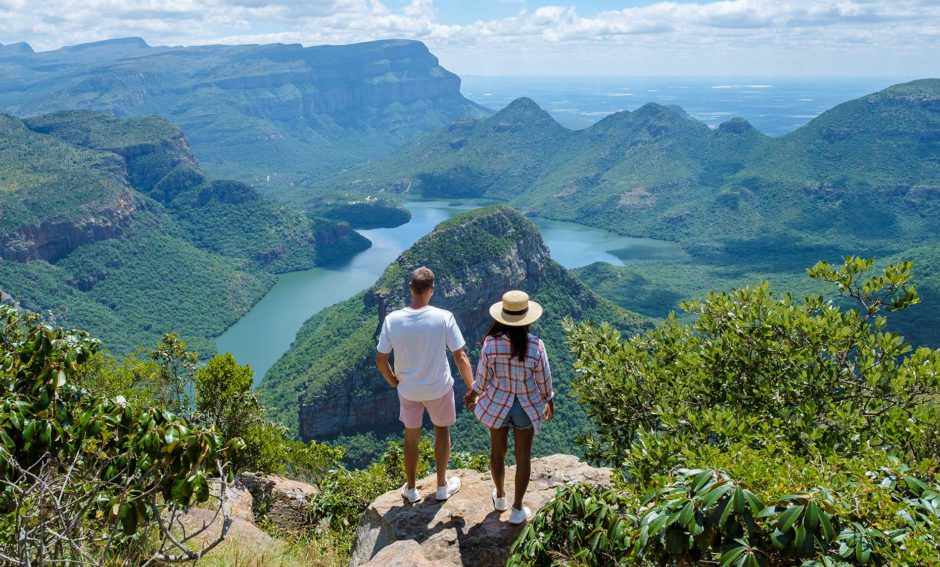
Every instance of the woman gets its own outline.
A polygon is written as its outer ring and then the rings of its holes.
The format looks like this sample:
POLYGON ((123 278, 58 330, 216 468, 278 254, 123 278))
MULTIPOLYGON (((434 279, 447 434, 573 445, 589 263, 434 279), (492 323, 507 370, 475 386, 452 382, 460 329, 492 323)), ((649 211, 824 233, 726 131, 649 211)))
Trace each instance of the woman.
POLYGON ((543 311, 539 304, 530 300, 525 292, 515 290, 504 293, 502 301, 491 306, 490 313, 494 321, 484 340, 472 390, 465 399, 468 409, 474 409, 475 416, 490 429, 491 443, 491 470, 495 488, 492 494, 494 508, 499 511, 506 510, 506 496, 504 488, 505 462, 510 426, 514 433, 516 466, 515 489, 512 508, 509 518, 510 524, 521 524, 531 516, 531 511, 522 504, 531 473, 531 452, 533 440, 540 430, 542 420, 550 421, 554 414, 552 381, 548 357, 542 340, 528 333, 529 325, 539 319, 543 311))

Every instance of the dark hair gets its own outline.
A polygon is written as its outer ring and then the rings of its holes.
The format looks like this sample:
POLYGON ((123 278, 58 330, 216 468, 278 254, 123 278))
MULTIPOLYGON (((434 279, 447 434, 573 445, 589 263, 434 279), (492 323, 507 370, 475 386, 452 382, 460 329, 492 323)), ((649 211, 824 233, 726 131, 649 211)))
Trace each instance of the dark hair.
POLYGON ((521 361, 525 360, 528 348, 528 337, 529 325, 519 326, 514 326, 506 325, 498 321, 494 321, 487 332, 485 336, 505 336, 510 340, 511 346, 511 351, 510 358, 517 358, 521 361))
POLYGON ((426 267, 419 267, 412 272, 411 279, 409 286, 414 293, 421 295, 434 287, 435 276, 433 272, 426 267))

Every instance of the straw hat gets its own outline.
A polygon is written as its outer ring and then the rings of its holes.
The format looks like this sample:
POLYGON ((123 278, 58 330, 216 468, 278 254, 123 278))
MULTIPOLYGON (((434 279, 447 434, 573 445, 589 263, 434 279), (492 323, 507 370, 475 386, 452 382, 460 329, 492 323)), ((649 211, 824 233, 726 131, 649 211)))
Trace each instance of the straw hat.
POLYGON ((534 301, 529 300, 528 294, 518 290, 511 290, 504 294, 501 301, 494 304, 490 307, 490 314, 496 321, 509 326, 524 326, 533 323, 543 315, 543 309, 541 305, 534 301))

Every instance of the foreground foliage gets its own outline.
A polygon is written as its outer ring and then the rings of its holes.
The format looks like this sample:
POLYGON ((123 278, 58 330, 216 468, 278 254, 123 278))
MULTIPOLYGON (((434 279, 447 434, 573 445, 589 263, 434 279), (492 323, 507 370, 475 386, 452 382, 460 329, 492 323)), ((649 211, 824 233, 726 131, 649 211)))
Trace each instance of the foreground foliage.
POLYGON ((849 257, 839 268, 821 262, 809 270, 810 277, 833 284, 859 307, 845 310, 817 295, 798 302, 789 296, 775 297, 766 283, 683 305, 695 319, 690 325, 672 317, 658 329, 624 342, 609 326, 569 325, 569 337, 580 374, 574 390, 597 426, 598 436, 586 440, 589 455, 617 467, 618 487, 604 491, 578 485, 563 491, 539 513, 514 547, 513 563, 531 565, 570 561, 594 565, 624 564, 817 565, 886 565, 935 563, 940 548, 940 353, 927 348, 913 349, 888 329, 883 311, 900 311, 920 300, 911 282, 911 265, 901 261, 871 276, 872 261, 849 257))
POLYGON ((85 564, 106 561, 130 562, 192 560, 206 551, 190 551, 170 527, 179 511, 210 499, 209 475, 225 474, 223 461, 228 452, 237 448, 237 441, 226 446, 214 429, 196 427, 168 410, 137 406, 120 396, 106 397, 94 394, 76 384, 81 367, 98 350, 98 343, 82 332, 71 332, 41 324, 34 315, 23 315, 5 305, 0 307, 0 446, 0 558, 13 563, 36 564, 66 562, 85 564))

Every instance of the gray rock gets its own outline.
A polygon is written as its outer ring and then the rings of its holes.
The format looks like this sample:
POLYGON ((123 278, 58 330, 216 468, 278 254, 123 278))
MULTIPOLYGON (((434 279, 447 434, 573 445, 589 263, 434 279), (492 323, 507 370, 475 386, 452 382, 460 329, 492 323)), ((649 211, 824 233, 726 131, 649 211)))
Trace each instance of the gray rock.
POLYGON ((263 518, 276 528, 288 531, 300 530, 309 526, 309 508, 310 500, 319 491, 315 486, 298 481, 285 478, 278 475, 263 475, 255 473, 242 473, 238 478, 253 497, 253 510, 256 518, 263 518))
MULTIPOLYGON (((491 494, 493 486, 490 474, 458 469, 452 473, 461 477, 462 487, 460 492, 444 503, 433 500, 437 477, 431 476, 418 482, 417 487, 424 498, 422 502, 412 505, 404 501, 397 490, 381 495, 364 513, 359 524, 349 566, 353 567, 381 565, 489 566, 506 564, 510 548, 524 527, 508 525, 508 511, 500 513, 493 509, 491 494)), ((531 480, 524 502, 535 513, 553 496, 557 487, 572 482, 587 482, 610 485, 611 469, 590 467, 571 455, 554 455, 533 460, 531 480)), ((510 496, 516 469, 511 467, 507 469, 506 488, 510 496)))

